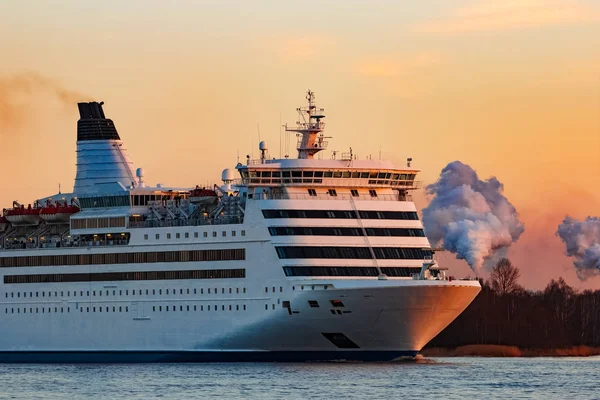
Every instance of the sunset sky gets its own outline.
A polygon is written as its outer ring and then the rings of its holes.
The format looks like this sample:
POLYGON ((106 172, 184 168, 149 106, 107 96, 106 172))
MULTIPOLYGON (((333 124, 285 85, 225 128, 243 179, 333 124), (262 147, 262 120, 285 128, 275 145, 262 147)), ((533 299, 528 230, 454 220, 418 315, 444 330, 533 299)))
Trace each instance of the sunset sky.
MULTIPOLYGON (((526 231, 508 253, 523 274, 521 281, 528 288, 540 289, 559 275, 578 288, 600 288, 600 277, 580 282, 555 231, 566 214, 579 219, 600 214, 600 0, 426 0, 418 2, 386 1, 229 1, 215 2, 189 1, 32 1, 1 0, 0 5, 0 111, 1 181, 0 204, 9 208, 13 199, 25 203, 55 193, 60 182, 64 191, 71 190, 75 171, 77 100, 105 101, 105 113, 113 119, 136 167, 144 166, 147 182, 187 186, 218 181, 222 169, 236 165, 238 155, 257 154, 258 136, 269 143, 272 156, 280 156, 280 122, 295 122, 295 108, 303 103, 306 89, 315 90, 318 102, 326 111, 331 150, 346 151, 351 145, 358 157, 381 157, 402 163, 409 155, 423 172, 419 179, 431 184, 448 161, 459 160, 472 166, 483 179, 494 175, 505 185, 505 195, 516 206, 526 231)), ((442 255, 456 276, 470 272, 464 263, 442 255)), ((416 196, 419 207, 427 205, 423 193, 416 196)))

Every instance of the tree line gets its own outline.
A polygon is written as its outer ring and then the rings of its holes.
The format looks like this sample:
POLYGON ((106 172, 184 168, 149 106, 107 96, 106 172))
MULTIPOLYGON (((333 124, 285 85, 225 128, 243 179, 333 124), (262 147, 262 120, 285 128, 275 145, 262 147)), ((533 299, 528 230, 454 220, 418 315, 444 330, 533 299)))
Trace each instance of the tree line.
POLYGON ((600 347, 600 290, 593 291, 589 290, 579 291, 571 287, 561 278, 551 281, 542 292, 526 290, 518 284, 519 270, 508 259, 501 259, 494 268, 488 281, 481 280, 482 291, 463 313, 426 346, 452 348, 459 346, 474 344, 487 344, 516 346, 522 348, 546 349, 579 346, 600 347))

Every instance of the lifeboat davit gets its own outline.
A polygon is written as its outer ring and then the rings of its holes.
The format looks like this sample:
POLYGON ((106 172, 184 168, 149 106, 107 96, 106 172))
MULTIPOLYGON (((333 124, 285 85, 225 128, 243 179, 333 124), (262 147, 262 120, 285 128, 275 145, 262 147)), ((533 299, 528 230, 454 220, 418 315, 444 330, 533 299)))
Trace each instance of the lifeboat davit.
POLYGON ((8 220, 3 216, 0 216, 0 232, 3 232, 8 228, 9 224, 8 220))
POLYGON ((41 222, 40 215, 40 208, 32 208, 30 204, 27 208, 23 206, 13 208, 6 211, 5 217, 7 221, 14 225, 37 225, 41 222))
POLYGON ((189 200, 191 203, 198 204, 212 204, 216 202, 218 197, 217 193, 213 190, 208 189, 204 188, 201 188, 198 186, 190 192, 189 200))
POLYGON ((40 214, 40 218, 49 223, 68 223, 72 214, 79 212, 79 208, 77 206, 64 204, 66 205, 50 205, 41 209, 40 214))

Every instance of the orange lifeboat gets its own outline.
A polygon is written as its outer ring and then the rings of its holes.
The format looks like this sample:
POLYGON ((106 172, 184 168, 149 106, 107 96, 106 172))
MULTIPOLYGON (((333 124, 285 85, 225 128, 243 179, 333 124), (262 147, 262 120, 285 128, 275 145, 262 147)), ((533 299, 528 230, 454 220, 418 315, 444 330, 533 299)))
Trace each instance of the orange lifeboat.
POLYGON ((43 207, 40 212, 40 218, 49 223, 68 223, 71 216, 79 211, 79 207, 72 205, 68 205, 68 203, 60 204, 60 202, 53 204, 48 200, 46 207, 43 207))
POLYGON ((38 225, 41 221, 39 213, 40 213, 40 208, 32 208, 30 204, 26 209, 23 205, 18 205, 18 203, 13 204, 13 208, 6 211, 5 217, 7 221, 14 225, 38 225))
POLYGON ((201 188, 198 186, 190 192, 189 200, 191 203, 198 204, 211 204, 216 202, 218 197, 216 191, 204 188, 201 188))

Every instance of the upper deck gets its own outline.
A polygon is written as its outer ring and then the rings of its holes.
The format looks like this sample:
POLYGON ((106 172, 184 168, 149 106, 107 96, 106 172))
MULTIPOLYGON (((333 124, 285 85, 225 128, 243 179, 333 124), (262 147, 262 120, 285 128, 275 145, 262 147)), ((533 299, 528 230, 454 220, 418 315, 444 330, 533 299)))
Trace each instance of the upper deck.
POLYGON ((138 168, 134 177, 131 163, 116 131, 106 137, 98 133, 97 126, 113 123, 103 115, 102 103, 80 103, 81 118, 78 128, 78 157, 76 183, 73 193, 66 195, 60 194, 36 201, 33 206, 25 207, 15 202, 12 209, 5 210, 0 219, 0 245, 3 250, 66 247, 128 245, 130 229, 233 224, 244 223, 247 201, 276 200, 314 200, 347 201, 355 208, 354 201, 401 202, 411 201, 410 191, 420 188, 421 182, 415 180, 419 170, 411 167, 411 159, 407 159, 406 165, 398 166, 388 161, 360 159, 351 150, 337 158, 335 151, 330 159, 321 159, 315 156, 327 147, 328 137, 323 136, 325 111, 315 105, 314 93, 307 94, 308 106, 298 108, 299 117, 295 127, 286 127, 287 131, 296 133, 298 140, 298 158, 270 159, 265 142, 260 142, 261 157, 257 160, 247 159, 246 164, 237 164, 238 178, 229 168, 222 172, 222 185, 205 188, 174 188, 146 185, 142 169, 138 168))

